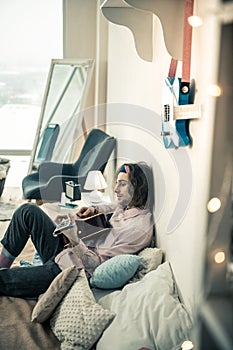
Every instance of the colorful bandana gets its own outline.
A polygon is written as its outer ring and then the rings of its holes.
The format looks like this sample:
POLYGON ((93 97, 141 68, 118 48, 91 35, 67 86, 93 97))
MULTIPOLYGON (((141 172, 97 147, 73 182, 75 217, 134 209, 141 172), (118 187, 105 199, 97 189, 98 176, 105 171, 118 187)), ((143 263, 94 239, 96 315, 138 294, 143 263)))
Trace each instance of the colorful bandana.
POLYGON ((130 172, 129 166, 127 165, 123 165, 120 169, 119 173, 120 172, 123 172, 129 174, 130 172))

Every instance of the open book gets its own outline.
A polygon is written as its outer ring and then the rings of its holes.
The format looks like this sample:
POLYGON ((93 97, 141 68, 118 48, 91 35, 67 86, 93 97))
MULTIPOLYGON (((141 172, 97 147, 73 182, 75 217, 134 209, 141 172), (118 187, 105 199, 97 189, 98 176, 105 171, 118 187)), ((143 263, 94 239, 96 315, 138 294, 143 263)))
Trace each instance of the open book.
POLYGON ((82 239, 90 238, 96 235, 105 230, 111 228, 111 226, 108 220, 108 216, 111 214, 104 215, 106 214, 101 213, 85 218, 76 218, 75 223, 78 227, 78 236, 74 237, 73 235, 73 231, 69 230, 69 228, 71 228, 75 225, 71 223, 69 219, 65 220, 63 220, 61 224, 57 226, 53 233, 55 237, 61 234, 64 234, 67 238, 72 240, 75 241, 79 241, 79 238, 82 239))

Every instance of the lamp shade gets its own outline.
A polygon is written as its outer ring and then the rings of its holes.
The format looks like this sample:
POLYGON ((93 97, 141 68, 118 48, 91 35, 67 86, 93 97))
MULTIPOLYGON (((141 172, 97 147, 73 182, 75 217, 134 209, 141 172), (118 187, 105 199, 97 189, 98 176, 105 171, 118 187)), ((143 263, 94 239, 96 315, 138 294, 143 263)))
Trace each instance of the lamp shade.
POLYGON ((90 200, 93 202, 97 202, 101 201, 101 198, 102 194, 99 190, 107 188, 107 184, 105 180, 101 171, 95 170, 94 171, 90 171, 87 176, 84 187, 84 189, 93 191, 90 194, 90 200))
POLYGON ((95 170, 93 171, 89 171, 85 182, 84 189, 89 190, 96 190, 105 189, 107 186, 107 184, 105 180, 101 171, 95 170))

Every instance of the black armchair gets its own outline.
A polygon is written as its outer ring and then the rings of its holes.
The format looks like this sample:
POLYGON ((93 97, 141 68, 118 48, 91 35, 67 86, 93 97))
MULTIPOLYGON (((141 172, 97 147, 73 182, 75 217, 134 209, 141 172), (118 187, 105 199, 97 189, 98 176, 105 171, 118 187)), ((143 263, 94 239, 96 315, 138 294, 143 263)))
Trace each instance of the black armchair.
POLYGON ((73 163, 42 162, 39 166, 37 171, 28 175, 23 179, 22 184, 23 195, 25 199, 33 199, 45 201, 59 201, 61 197, 61 193, 65 191, 65 182, 70 181, 74 181, 80 184, 81 189, 82 191, 88 172, 91 170, 97 170, 104 171, 109 158, 116 144, 116 139, 99 129, 91 130, 86 139, 78 159, 73 163))

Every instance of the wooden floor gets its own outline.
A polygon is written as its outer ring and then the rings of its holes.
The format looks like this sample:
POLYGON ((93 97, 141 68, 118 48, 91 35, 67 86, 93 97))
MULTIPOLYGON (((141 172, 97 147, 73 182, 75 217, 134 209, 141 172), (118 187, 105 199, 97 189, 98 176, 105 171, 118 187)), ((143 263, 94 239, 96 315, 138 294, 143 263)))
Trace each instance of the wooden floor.
MULTIPOLYGON (((15 203, 19 206, 26 201, 22 198, 22 193, 20 187, 5 187, 3 191, 2 195, 0 198, 0 202, 6 202, 15 203)), ((29 240, 23 252, 16 259, 13 266, 18 266, 21 259, 28 260, 26 261, 31 261, 33 257, 34 253, 34 248, 32 242, 29 240)), ((0 221, 0 239, 2 238, 8 226, 10 221, 0 221)), ((1 248, 1 243, 0 246, 1 248)))

